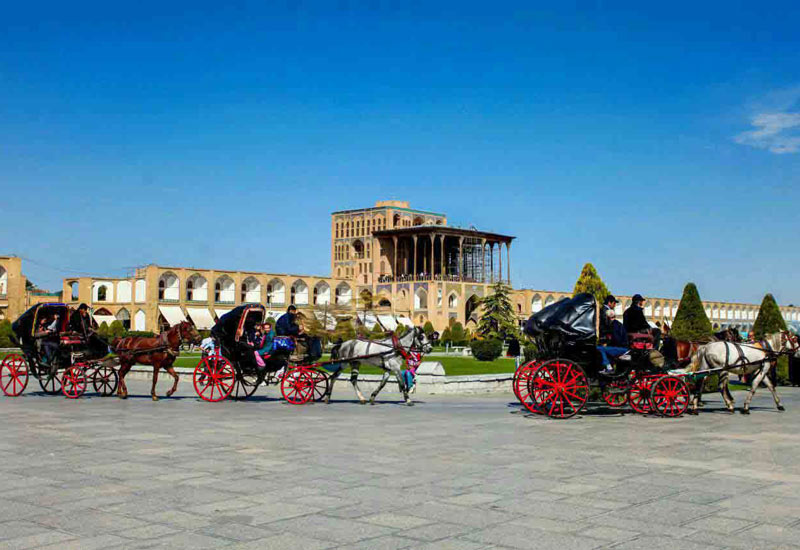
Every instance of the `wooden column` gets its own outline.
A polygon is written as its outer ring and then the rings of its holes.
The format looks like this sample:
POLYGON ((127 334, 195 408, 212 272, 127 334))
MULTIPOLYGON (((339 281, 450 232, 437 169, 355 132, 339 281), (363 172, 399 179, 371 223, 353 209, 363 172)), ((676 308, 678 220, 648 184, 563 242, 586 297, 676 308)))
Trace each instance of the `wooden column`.
POLYGON ((464 278, 463 275, 463 237, 459 237, 458 247, 458 260, 457 271, 456 275, 462 283, 464 278))
POLYGON ((506 244, 507 250, 507 267, 508 277, 507 281, 509 286, 511 285, 511 257, 510 253, 511 243, 510 241, 506 244))
POLYGON ((415 234, 413 237, 413 259, 412 268, 413 266, 412 280, 416 282, 417 274, 416 264, 417 262, 417 242, 418 238, 415 234))
POLYGON ((503 243, 501 242, 499 243, 498 244, 498 260, 499 264, 498 281, 503 281, 503 272, 502 255, 503 243))
POLYGON ((430 237, 431 250, 430 255, 429 273, 432 281, 433 280, 435 273, 435 235, 432 234, 430 237))

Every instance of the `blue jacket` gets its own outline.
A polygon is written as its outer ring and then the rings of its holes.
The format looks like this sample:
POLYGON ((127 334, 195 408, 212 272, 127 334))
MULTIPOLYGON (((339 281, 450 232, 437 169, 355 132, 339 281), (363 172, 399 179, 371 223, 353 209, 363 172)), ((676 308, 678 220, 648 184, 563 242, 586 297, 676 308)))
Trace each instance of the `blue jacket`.
POLYGON ((297 324, 295 317, 287 312, 280 317, 276 323, 275 331, 278 336, 297 336, 301 330, 297 324))

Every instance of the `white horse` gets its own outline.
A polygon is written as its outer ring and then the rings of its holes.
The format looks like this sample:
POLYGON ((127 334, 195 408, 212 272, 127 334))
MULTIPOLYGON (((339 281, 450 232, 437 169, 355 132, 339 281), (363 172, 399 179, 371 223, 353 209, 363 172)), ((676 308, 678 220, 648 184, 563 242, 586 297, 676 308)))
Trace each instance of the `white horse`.
MULTIPOLYGON (((753 375, 750 391, 743 405, 742 414, 749 414, 750 404, 757 389, 762 381, 772 393, 778 411, 786 410, 781 404, 775 388, 767 374, 777 361, 779 354, 794 353, 795 357, 800 357, 800 348, 797 337, 786 330, 768 335, 763 339, 754 343, 712 342, 699 348, 696 357, 687 369, 690 372, 714 371, 719 369, 719 389, 728 410, 734 413, 734 400, 729 390, 729 377, 731 373, 753 375)), ((695 395, 692 406, 696 412, 697 406, 698 394, 695 395)))
POLYGON ((357 382, 360 364, 365 363, 382 368, 384 372, 380 383, 370 396, 369 402, 374 405, 376 397, 386 384, 391 374, 395 375, 406 404, 413 405, 402 377, 402 369, 406 361, 404 355, 412 351, 428 354, 432 348, 430 342, 422 329, 415 327, 399 338, 391 337, 375 341, 360 339, 349 340, 343 343, 332 355, 332 360, 341 360, 337 369, 332 373, 324 401, 329 404, 334 383, 347 364, 351 367, 351 383, 361 404, 368 402, 359 389, 357 382))

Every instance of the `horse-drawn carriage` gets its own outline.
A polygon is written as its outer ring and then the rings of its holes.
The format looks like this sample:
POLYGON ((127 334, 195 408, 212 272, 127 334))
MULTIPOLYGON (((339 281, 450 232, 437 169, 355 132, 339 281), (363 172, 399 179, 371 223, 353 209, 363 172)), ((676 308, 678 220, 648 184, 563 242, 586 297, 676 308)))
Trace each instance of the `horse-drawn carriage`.
POLYGON ((70 330, 70 320, 73 310, 63 303, 41 303, 30 308, 13 323, 12 329, 23 354, 13 353, 5 357, 0 365, 0 388, 6 396, 18 396, 26 389, 30 376, 36 378, 42 390, 49 395, 61 393, 70 398, 79 398, 86 390, 90 381, 95 391, 104 396, 112 395, 118 385, 118 374, 113 364, 102 360, 108 353, 108 344, 96 334, 85 335, 70 330))
POLYGON ((683 415, 690 402, 690 390, 683 377, 669 374, 662 355, 654 349, 652 339, 647 335, 634 335, 630 351, 618 359, 613 370, 606 370, 603 366, 602 356, 596 345, 596 302, 591 294, 580 294, 571 299, 564 299, 545 308, 531 317, 525 327, 526 333, 533 338, 537 348, 537 357, 516 370, 513 382, 514 392, 523 405, 532 412, 556 418, 569 418, 580 412, 588 402, 591 386, 600 388, 604 400, 610 407, 622 407, 628 403, 634 411, 641 413, 654 412, 662 416, 675 417, 683 415))
POLYGON ((212 330, 216 351, 203 357, 195 369, 193 378, 195 390, 200 398, 206 401, 217 402, 228 398, 245 399, 253 395, 260 385, 280 385, 281 392, 286 401, 293 404, 302 404, 322 398, 327 393, 329 377, 313 360, 318 359, 305 353, 299 353, 297 343, 293 337, 275 337, 270 355, 263 357, 264 366, 260 366, 254 356, 258 347, 250 338, 256 327, 266 320, 266 309, 260 304, 246 304, 238 307, 222 316, 212 330))

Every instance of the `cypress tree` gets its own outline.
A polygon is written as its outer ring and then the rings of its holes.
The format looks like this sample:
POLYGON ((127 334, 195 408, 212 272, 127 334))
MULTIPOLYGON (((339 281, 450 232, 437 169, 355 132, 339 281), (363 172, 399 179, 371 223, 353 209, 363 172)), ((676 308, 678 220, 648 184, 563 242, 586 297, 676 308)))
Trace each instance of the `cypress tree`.
POLYGON ((602 305, 609 292, 607 287, 599 275, 592 263, 586 263, 583 268, 573 290, 573 296, 583 293, 588 293, 594 295, 597 304, 602 305))
POLYGON ((712 334, 712 327, 703 307, 696 285, 690 282, 685 286, 678 310, 672 328, 672 335, 674 339, 695 342, 707 342, 711 340, 712 334))
POLYGON ((428 321, 423 325, 423 330, 427 337, 430 338, 431 336, 435 331, 434 327, 431 322, 432 321, 428 321))
POLYGON ((788 329, 786 325, 779 308, 772 294, 767 293, 762 301, 759 312, 753 327, 753 331, 755 338, 760 339, 766 335, 788 329))

